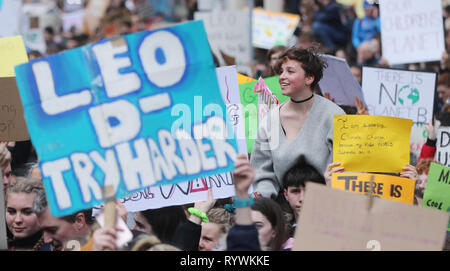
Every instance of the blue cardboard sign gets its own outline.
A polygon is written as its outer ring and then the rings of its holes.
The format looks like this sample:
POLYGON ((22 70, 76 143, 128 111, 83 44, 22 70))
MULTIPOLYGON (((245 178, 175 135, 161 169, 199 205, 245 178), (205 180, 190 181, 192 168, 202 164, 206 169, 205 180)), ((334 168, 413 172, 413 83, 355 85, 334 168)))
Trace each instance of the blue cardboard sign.
POLYGON ((226 108, 221 97, 211 53, 203 25, 199 20, 159 30, 130 34, 114 40, 105 40, 16 66, 15 71, 30 136, 40 159, 40 166, 51 214, 55 216, 62 216, 103 203, 102 192, 105 185, 112 185, 116 190, 116 198, 121 198, 151 185, 172 184, 233 170, 237 149, 234 136, 226 116, 226 108))

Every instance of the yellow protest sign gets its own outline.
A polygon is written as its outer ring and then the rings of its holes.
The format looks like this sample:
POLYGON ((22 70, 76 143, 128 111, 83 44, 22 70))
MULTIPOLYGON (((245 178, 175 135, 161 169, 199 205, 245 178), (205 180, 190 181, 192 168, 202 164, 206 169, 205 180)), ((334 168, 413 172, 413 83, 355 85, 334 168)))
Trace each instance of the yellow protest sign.
POLYGON ((338 0, 335 2, 348 6, 353 6, 356 14, 359 18, 363 18, 365 16, 365 12, 363 6, 363 4, 364 0, 338 0))
POLYGON ((409 164, 410 154, 409 146, 412 120, 392 117, 364 115, 334 115, 333 162, 340 162, 346 171, 375 172, 400 172, 403 167, 409 164))
POLYGON ((256 79, 243 75, 239 73, 237 74, 238 80, 238 84, 248 83, 249 82, 256 81, 256 79))
POLYGON ((401 177, 380 174, 358 173, 333 173, 332 178, 331 187, 342 190, 353 192, 360 194, 366 194, 372 191, 372 195, 378 197, 411 204, 414 202, 414 198, 415 180, 401 177), (370 178, 374 177, 373 183, 371 186, 370 178))
POLYGON ((0 38, 0 77, 15 77, 14 66, 28 62, 28 58, 24 44, 21 36, 13 36, 15 37, 0 38))

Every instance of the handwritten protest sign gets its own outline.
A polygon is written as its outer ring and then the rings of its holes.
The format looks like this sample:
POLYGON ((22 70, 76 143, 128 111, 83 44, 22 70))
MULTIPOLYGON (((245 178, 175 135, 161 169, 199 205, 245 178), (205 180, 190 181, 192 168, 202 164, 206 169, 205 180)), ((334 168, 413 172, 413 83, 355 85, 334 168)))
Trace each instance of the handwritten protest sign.
POLYGON ((432 120, 435 90, 436 86, 436 73, 377 68, 369 67, 363 67, 362 80, 362 89, 368 108, 370 114, 412 119, 414 123, 427 123, 432 120))
POLYGON ((333 160, 342 163, 346 171, 377 172, 400 172, 403 167, 409 164, 409 146, 412 120, 381 116, 359 115, 334 115, 334 122, 333 153, 333 160))
POLYGON ((340 105, 355 106, 355 98, 358 98, 359 100, 365 102, 362 94, 361 87, 356 79, 351 72, 349 67, 345 59, 340 58, 328 55, 321 56, 327 61, 327 66, 323 72, 323 78, 319 81, 319 85, 323 93, 330 92, 330 97, 334 99, 336 104, 340 105))
POLYGON ((360 194, 366 194, 372 191, 372 195, 378 197, 411 204, 414 202, 414 198, 415 180, 394 176, 379 174, 357 173, 333 173, 332 178, 331 187, 342 190, 349 191, 360 194), (370 182, 371 175, 374 177, 373 189, 370 182))
POLYGON ((367 196, 334 189, 314 183, 307 183, 303 204, 298 223, 293 250, 371 250, 373 241, 377 241, 378 249, 383 251, 406 250, 410 251, 417 250, 441 250, 443 246, 449 217, 446 213, 379 198, 374 198, 372 208, 368 208, 369 201, 367 196))
POLYGON ((2 0, 0 4, 0 37, 9 37, 14 36, 19 34, 20 30, 20 20, 21 16, 22 0, 8 0, 6 1, 2 0))
POLYGON ((28 62, 28 58, 23 41, 21 36, 13 36, 15 37, 0 38, 0 58, 1 60, 0 65, 0 141, 19 141, 28 140, 29 137, 24 117, 23 109, 16 83, 14 68, 15 65, 28 62))
POLYGON ((436 61, 440 60, 445 50, 441 0, 432 0, 428 1, 416 0, 382 0, 380 4, 381 42, 383 55, 391 65, 409 63, 436 61))
POLYGON ((450 166, 450 127, 448 126, 438 126, 437 129, 437 134, 436 151, 434 159, 440 163, 445 166, 450 166))
POLYGON ((425 190, 422 203, 423 207, 426 207, 443 211, 449 211, 450 205, 450 168, 436 163, 431 163, 425 190))
POLYGON ((187 204, 202 201, 206 201, 208 198, 208 188, 212 189, 213 198, 216 199, 225 198, 234 196, 234 185, 231 173, 227 173, 215 174, 210 176, 193 180, 170 185, 152 186, 126 197, 122 198, 121 201, 127 210, 133 212, 170 206, 187 204))
POLYGON ((247 155, 247 148, 245 135, 245 131, 244 120, 242 112, 242 106, 237 78, 237 72, 235 66, 229 66, 227 67, 221 67, 216 69, 217 78, 223 102, 224 102, 227 108, 227 115, 234 131, 236 140, 237 140, 238 150, 239 153, 247 155))
POLYGON ((238 152, 232 129, 226 122, 226 117, 212 112, 227 112, 221 96, 207 39, 201 20, 159 30, 135 33, 113 40, 106 40, 45 58, 38 59, 16 67, 19 88, 32 141, 41 160, 40 166, 52 215, 61 216, 102 203, 101 191, 104 186, 113 185, 116 190, 116 199, 153 185, 171 184, 234 170, 233 160, 238 152), (207 105, 208 110, 203 110, 203 104, 207 105), (208 112, 212 115, 203 115, 208 112))
POLYGON ((414 165, 417 163, 423 144, 425 144, 428 136, 428 133, 425 128, 425 124, 423 123, 413 123, 412 126, 411 131, 410 144, 411 160, 411 164, 414 165))
POLYGON ((280 44, 286 46, 289 38, 292 36, 300 20, 300 16, 295 14, 267 11, 263 9, 257 8, 253 10, 253 25, 252 34, 253 46, 264 49, 269 49, 280 44))
POLYGON ((222 66, 231 65, 223 60, 222 53, 229 56, 233 57, 237 67, 238 71, 248 73, 252 72, 248 65, 251 59, 250 58, 252 48, 250 48, 250 38, 249 15, 248 11, 240 10, 217 10, 219 11, 205 12, 196 12, 193 17, 197 20, 202 20, 204 23, 210 45, 214 53, 221 63, 222 66))

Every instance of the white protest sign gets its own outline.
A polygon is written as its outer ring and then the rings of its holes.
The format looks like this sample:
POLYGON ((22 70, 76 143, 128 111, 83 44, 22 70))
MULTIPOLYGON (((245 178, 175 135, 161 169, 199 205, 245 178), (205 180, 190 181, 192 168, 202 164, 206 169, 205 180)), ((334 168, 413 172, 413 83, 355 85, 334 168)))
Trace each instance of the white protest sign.
POLYGON ((438 127, 437 128, 437 136, 436 151, 434 159, 440 163, 445 166, 450 166, 450 126, 440 126, 438 127))
POLYGON ((319 85, 323 93, 330 93, 330 97, 334 99, 336 104, 341 105, 355 106, 355 97, 362 101, 364 101, 362 94, 361 87, 356 79, 351 72, 349 67, 345 59, 344 59, 329 55, 321 55, 327 62, 328 66, 324 69, 323 74, 323 78, 319 81, 319 85))
POLYGON ((227 114, 233 127, 237 141, 239 153, 247 155, 247 147, 245 133, 245 126, 244 119, 242 111, 242 105, 241 101, 236 68, 235 66, 229 66, 227 67, 221 67, 216 69, 217 78, 221 92, 222 98, 227 107, 227 114))
POLYGON ((382 46, 383 55, 388 61, 390 65, 408 63, 435 61, 439 61, 445 49, 444 39, 442 9, 441 0, 382 0, 380 3, 380 14, 382 46))
POLYGON ((8 37, 17 35, 19 32, 20 17, 22 4, 22 0, 0 0, 0 37, 8 37))
POLYGON ((196 12, 194 15, 195 20, 202 20, 204 23, 210 45, 216 57, 218 58, 222 65, 227 64, 223 60, 222 53, 235 59, 235 63, 239 71, 249 74, 251 71, 247 64, 250 62, 251 49, 249 39, 250 32, 248 11, 233 10, 223 11, 216 10, 212 12, 196 12))
POLYGON ((370 115, 375 115, 388 116, 411 119, 415 122, 420 123, 427 123, 432 119, 436 81, 436 73, 411 71, 390 69, 367 67, 363 67, 362 82, 362 90, 370 115))
POLYGON ((208 198, 208 188, 212 189, 213 198, 218 199, 234 196, 234 184, 231 173, 227 173, 215 174, 208 177, 195 179, 195 180, 183 182, 171 185, 153 186, 147 188, 122 199, 121 200, 127 210, 131 212, 135 212, 150 209, 155 209, 170 206, 187 204, 207 200, 208 198))
POLYGON ((63 23, 63 27, 65 32, 69 32, 72 26, 79 30, 83 30, 83 22, 85 11, 83 10, 78 10, 76 11, 68 12, 61 15, 63 23))

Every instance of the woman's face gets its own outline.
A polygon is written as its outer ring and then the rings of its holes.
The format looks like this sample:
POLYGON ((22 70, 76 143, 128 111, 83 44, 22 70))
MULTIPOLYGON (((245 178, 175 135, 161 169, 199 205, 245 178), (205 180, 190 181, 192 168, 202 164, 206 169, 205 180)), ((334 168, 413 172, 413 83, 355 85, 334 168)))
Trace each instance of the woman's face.
POLYGON ((151 225, 149 224, 145 218, 141 213, 142 212, 137 212, 135 215, 134 221, 134 225, 133 229, 136 230, 152 235, 153 233, 151 225))
POLYGON ((7 225, 12 234, 17 238, 23 238, 31 236, 40 230, 40 225, 36 214, 32 211, 32 207, 36 194, 34 193, 29 194, 27 193, 11 193, 8 197, 6 204, 6 219, 7 225))
POLYGON ((301 63, 298 61, 289 59, 282 64, 280 72, 279 81, 282 90, 282 94, 289 97, 293 98, 295 97, 304 91, 304 89, 310 89, 310 86, 314 79, 314 77, 310 76, 306 76, 304 69, 301 67, 301 63))
POLYGON ((251 213, 253 223, 254 223, 258 230, 258 237, 260 244, 261 248, 268 247, 269 247, 271 242, 275 236, 275 231, 272 227, 271 223, 268 220, 262 213, 258 211, 252 210, 251 213))
POLYGON ((282 51, 278 51, 280 52, 276 52, 271 55, 270 60, 270 65, 272 69, 274 69, 277 62, 279 58, 279 56, 284 52, 282 51))

